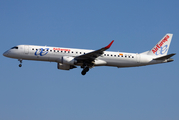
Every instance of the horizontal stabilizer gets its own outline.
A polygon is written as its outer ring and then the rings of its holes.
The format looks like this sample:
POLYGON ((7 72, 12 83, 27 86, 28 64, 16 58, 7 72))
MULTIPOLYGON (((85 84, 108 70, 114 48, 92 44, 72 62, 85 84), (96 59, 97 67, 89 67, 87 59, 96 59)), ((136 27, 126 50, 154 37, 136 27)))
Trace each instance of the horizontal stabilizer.
POLYGON ((174 54, 171 54, 157 58, 153 59, 156 60, 165 60, 170 58, 176 54, 177 53, 172 53, 174 54))

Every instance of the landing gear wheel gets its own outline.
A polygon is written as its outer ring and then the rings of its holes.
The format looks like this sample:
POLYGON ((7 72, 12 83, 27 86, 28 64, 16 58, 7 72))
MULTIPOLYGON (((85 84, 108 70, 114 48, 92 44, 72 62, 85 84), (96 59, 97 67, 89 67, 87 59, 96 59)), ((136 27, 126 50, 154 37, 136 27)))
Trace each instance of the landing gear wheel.
POLYGON ((83 75, 87 74, 85 73, 89 71, 89 67, 85 67, 81 73, 83 75))
POLYGON ((20 61, 19 67, 22 67, 22 59, 18 59, 19 63, 20 61))
POLYGON ((22 64, 19 64, 19 67, 22 67, 22 64))
POLYGON ((89 67, 87 67, 83 70, 87 72, 89 71, 89 67))
POLYGON ((81 74, 84 75, 86 74, 86 71, 82 71, 81 74))

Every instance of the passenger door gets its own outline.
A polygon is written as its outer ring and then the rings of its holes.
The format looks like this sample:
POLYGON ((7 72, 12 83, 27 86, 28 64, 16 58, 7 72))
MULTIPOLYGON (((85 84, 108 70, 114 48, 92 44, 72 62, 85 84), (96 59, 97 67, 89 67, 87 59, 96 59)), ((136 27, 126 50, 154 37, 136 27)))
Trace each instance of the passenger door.
POLYGON ((29 46, 28 45, 24 45, 24 50, 25 54, 28 54, 29 52, 29 46))

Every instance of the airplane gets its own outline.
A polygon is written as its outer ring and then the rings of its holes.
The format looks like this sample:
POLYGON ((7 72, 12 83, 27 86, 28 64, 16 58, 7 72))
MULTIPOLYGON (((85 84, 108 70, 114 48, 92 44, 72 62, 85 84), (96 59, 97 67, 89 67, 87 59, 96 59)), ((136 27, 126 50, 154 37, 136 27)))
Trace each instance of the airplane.
POLYGON ((6 57, 17 59, 20 61, 19 67, 23 66, 22 65, 22 60, 28 60, 43 61, 56 62, 57 64, 57 68, 63 70, 69 70, 75 68, 77 68, 77 66, 81 66, 82 70, 81 74, 84 75, 92 68, 96 66, 109 66, 121 68, 126 67, 132 67, 143 66, 162 63, 172 62, 174 60, 170 58, 176 54, 177 53, 174 53, 167 55, 172 38, 173 34, 172 34, 167 33, 151 50, 141 53, 131 53, 119 52, 105 51, 110 48, 114 41, 114 40, 109 44, 106 46, 102 48, 97 50, 77 49, 72 48, 54 47, 45 46, 27 45, 18 45, 10 49, 2 54, 6 57))

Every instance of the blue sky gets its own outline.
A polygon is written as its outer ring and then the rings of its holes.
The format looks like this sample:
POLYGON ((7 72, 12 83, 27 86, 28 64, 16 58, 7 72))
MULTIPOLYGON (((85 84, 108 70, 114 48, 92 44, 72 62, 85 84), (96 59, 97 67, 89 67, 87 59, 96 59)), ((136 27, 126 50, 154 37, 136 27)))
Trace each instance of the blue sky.
MULTIPOLYGON (((81 69, 79 68, 68 71, 57 70, 57 63, 30 61, 23 61, 23 68, 18 67, 19 62, 15 59, 6 58, 1 54, 0 80, 0 120, 48 120, 50 119, 57 120, 61 119, 66 120, 117 120, 121 119, 126 120, 179 120, 179 93, 179 77, 178 70, 179 68, 178 55, 174 56, 175 61, 171 63, 132 68, 98 67, 92 69, 84 76, 81 75, 81 69)), ((76 0, 74 1, 70 0, 66 1, 20 0, 17 1, 8 0, 4 1, 0 1, 0 35, 1 45, 0 49, 1 53, 16 45, 22 44, 43 45, 64 47, 90 49, 98 49, 107 45, 114 39, 115 40, 109 51, 117 51, 139 53, 149 50, 167 33, 173 33, 173 39, 170 48, 169 53, 178 53, 179 9, 177 0, 170 0, 172 1, 162 0, 149 1, 143 0, 124 0, 120 1, 116 0, 94 0, 86 1, 76 0)))

